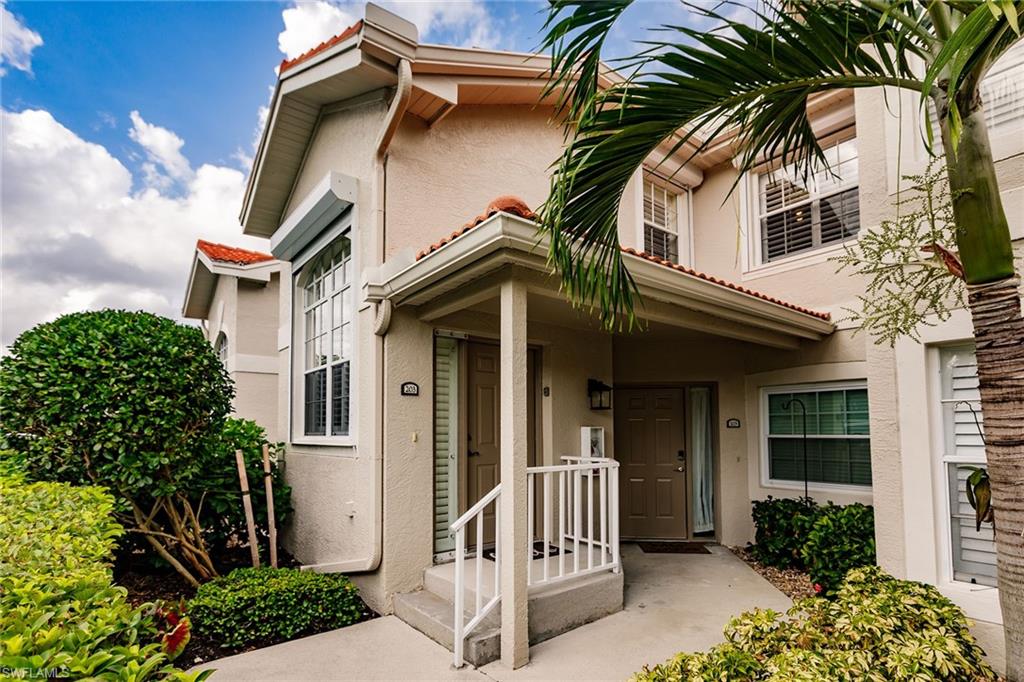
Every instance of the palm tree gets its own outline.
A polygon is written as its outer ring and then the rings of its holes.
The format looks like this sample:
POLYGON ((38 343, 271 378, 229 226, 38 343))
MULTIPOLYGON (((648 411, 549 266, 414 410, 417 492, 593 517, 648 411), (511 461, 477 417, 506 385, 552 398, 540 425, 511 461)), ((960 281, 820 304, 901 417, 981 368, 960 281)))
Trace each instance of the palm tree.
POLYGON ((553 52, 549 93, 557 93, 566 122, 567 144, 553 175, 550 197, 541 211, 542 230, 550 237, 550 256, 568 294, 579 303, 595 306, 609 326, 632 324, 636 289, 618 246, 616 220, 622 192, 636 169, 663 142, 699 153, 724 133, 733 134, 741 175, 765 157, 796 163, 808 174, 815 163, 828 164, 810 125, 806 104, 811 96, 839 89, 887 86, 911 91, 936 112, 952 199, 957 243, 973 321, 996 532, 998 574, 1010 680, 1024 680, 1024 323, 1008 225, 1000 197, 979 86, 990 66, 1020 38, 1019 24, 1024 2, 1017 0, 863 0, 843 2, 808 0, 762 0, 751 23, 730 19, 721 8, 690 7, 721 27, 711 32, 680 26, 661 26, 664 36, 632 60, 633 76, 620 81, 607 78, 600 56, 611 27, 633 0, 552 0, 543 47, 553 52))

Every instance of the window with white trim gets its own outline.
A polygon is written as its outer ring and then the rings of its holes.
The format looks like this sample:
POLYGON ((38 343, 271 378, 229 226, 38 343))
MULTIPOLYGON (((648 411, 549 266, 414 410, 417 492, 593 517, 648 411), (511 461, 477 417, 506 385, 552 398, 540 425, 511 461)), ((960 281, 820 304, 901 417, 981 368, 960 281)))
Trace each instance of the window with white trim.
POLYGON ((953 580, 992 586, 996 585, 996 553, 992 523, 984 523, 977 529, 974 511, 966 496, 966 480, 972 472, 971 467, 984 467, 986 462, 977 368, 974 347, 969 345, 942 349, 940 353, 941 371, 941 399, 943 438, 940 466, 944 469, 943 478, 948 490, 946 509, 949 521, 951 563, 953 580))
POLYGON ((757 209, 757 220, 760 232, 760 263, 769 263, 797 254, 842 242, 856 236, 860 227, 858 185, 858 161, 856 139, 851 139, 823 150, 829 166, 816 162, 810 173, 805 176, 803 171, 796 163, 756 175, 757 209))
POLYGON ((871 473, 868 397, 865 381, 771 387, 763 390, 762 397, 764 456, 769 482, 804 482, 804 421, 800 403, 806 408, 807 479, 810 483, 870 487, 872 482, 871 473))
POLYGON ((303 419, 303 433, 308 436, 348 435, 350 426, 350 390, 352 335, 351 243, 347 237, 340 237, 303 268, 299 275, 299 291, 302 308, 302 325, 301 346, 303 357, 302 411, 303 419))
POLYGON ((217 337, 215 342, 214 349, 218 357, 218 358, 225 367, 227 366, 228 352, 228 340, 226 335, 224 332, 220 332, 217 337))
POLYGON ((644 252, 675 263, 679 263, 678 228, 677 194, 646 178, 643 183, 644 239, 644 252))

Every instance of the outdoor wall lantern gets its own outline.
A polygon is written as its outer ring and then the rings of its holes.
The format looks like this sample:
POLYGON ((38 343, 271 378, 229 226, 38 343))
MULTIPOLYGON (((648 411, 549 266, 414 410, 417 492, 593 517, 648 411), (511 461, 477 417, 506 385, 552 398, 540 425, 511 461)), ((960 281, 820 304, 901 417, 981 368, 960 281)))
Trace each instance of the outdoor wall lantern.
POLYGON ((596 379, 588 379, 587 385, 587 389, 591 410, 607 410, 611 409, 611 399, 612 387, 596 379))

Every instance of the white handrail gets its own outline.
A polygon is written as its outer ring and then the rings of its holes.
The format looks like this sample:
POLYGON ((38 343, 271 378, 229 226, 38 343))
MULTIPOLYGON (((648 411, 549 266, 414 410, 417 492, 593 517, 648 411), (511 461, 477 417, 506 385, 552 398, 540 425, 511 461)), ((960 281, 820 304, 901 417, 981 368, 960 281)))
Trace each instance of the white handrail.
POLYGON ((500 493, 500 483, 490 491, 454 522, 450 526, 450 530, 455 531, 464 527, 468 522, 472 518, 498 497, 500 493))
POLYGON ((453 657, 455 668, 464 665, 464 641, 500 602, 501 596, 500 568, 501 564, 501 516, 500 503, 501 487, 500 483, 449 526, 455 535, 455 566, 453 642, 453 657), (484 512, 492 502, 494 506, 494 588, 492 597, 484 604, 482 599, 483 587, 484 512), (466 621, 465 595, 466 525, 475 518, 475 593, 473 616, 466 621))
MULTIPOLYGON (((531 467, 527 468, 527 494, 528 544, 523 548, 527 553, 527 586, 546 585, 602 571, 620 572, 618 462, 612 458, 562 457, 566 464, 531 467), (534 567, 534 545, 538 540, 543 543, 543 562, 534 567), (548 555, 557 547, 557 561, 548 555), (566 554, 572 554, 571 563, 566 561, 566 554), (542 480, 538 491, 538 476, 542 480), (557 542, 553 535, 557 529, 557 542)), ((463 666, 465 640, 501 601, 501 487, 499 483, 449 526, 455 535, 454 663, 457 668, 463 666), (483 596, 485 513, 490 504, 494 505, 494 530, 493 595, 485 604, 483 596), (466 592, 467 526, 474 528, 476 546, 469 556, 476 559, 474 574, 475 590, 471 614, 466 609, 466 592)))

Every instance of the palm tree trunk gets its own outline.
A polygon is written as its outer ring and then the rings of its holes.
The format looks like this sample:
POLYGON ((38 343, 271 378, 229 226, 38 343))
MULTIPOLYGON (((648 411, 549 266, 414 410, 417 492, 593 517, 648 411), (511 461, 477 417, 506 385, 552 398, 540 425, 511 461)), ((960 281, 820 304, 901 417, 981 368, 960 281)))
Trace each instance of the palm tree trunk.
POLYGON ((1024 682, 1024 320, 1021 313, 1020 279, 1014 272, 1012 244, 999 190, 981 102, 965 119, 959 146, 952 150, 947 129, 943 131, 959 248, 968 284, 968 305, 972 315, 984 426, 986 454, 995 517, 998 582, 1006 641, 1007 679, 1013 682, 1024 682))
POLYGON ((990 284, 970 285, 968 298, 973 321, 985 432, 987 467, 990 478, 995 521, 999 593, 1005 631, 1008 680, 1024 681, 1024 319, 1021 314, 1019 279, 1015 277, 990 284))

